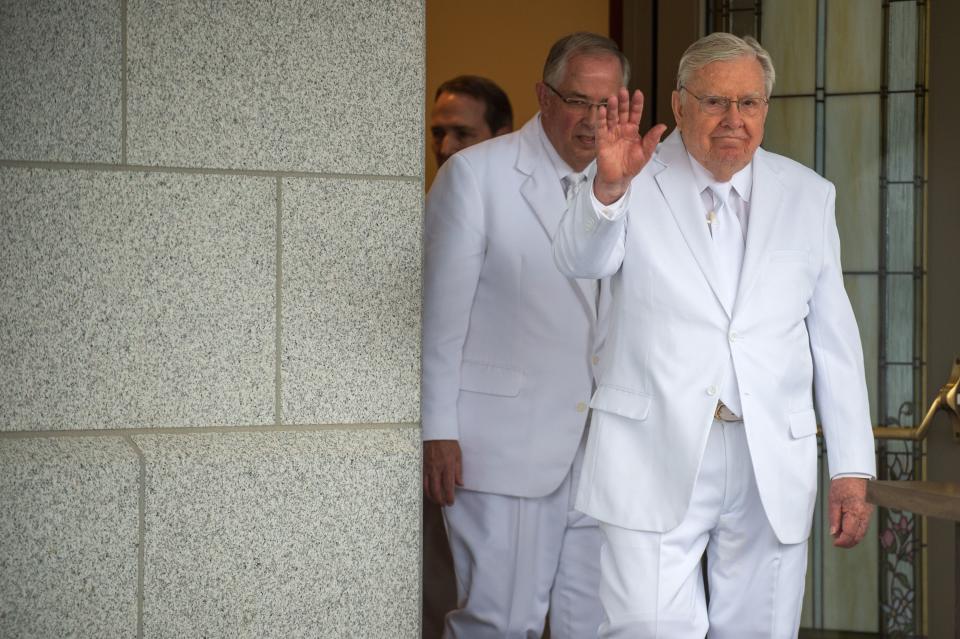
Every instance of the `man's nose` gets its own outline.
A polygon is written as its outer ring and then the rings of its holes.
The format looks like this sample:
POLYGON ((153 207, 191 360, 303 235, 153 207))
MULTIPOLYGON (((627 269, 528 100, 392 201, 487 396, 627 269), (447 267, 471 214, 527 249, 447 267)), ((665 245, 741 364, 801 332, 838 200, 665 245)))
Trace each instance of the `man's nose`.
POLYGON ((581 124, 592 130, 597 128, 599 120, 599 105, 592 105, 586 109, 581 120, 581 124))
POLYGON ((448 157, 462 148, 462 146, 456 136, 448 134, 443 137, 440 148, 442 154, 448 157))
POLYGON ((729 106, 724 114, 722 121, 721 121, 723 125, 729 128, 739 128, 743 126, 744 120, 739 108, 739 104, 732 102, 729 106))

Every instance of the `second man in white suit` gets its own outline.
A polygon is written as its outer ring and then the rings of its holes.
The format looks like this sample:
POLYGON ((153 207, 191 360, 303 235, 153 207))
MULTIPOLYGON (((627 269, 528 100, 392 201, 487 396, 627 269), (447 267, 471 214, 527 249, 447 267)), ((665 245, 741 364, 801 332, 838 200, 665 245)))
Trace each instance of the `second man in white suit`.
POLYGON ((598 105, 627 82, 628 64, 613 42, 606 37, 582 33, 563 38, 552 47, 536 90, 541 111, 519 131, 470 147, 452 156, 439 171, 426 203, 423 344, 422 420, 424 443, 424 489, 430 498, 444 505, 458 588, 459 608, 447 616, 445 636, 472 639, 541 636, 548 611, 553 638, 578 639, 595 635, 602 618, 598 597, 600 536, 596 521, 574 510, 573 501, 583 453, 587 409, 597 363, 599 289, 595 280, 574 280, 561 274, 553 264, 551 244, 563 211, 566 192, 573 197, 595 155, 595 118, 598 105))

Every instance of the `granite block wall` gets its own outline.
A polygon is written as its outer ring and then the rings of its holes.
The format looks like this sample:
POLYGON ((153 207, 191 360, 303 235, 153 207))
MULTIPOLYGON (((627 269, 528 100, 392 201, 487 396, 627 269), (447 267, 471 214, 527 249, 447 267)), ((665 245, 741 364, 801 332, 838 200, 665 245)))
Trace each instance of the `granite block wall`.
POLYGON ((423 185, 423 0, 250 1, 0 0, 0 637, 419 637, 420 505, 419 389, 420 235, 423 185))

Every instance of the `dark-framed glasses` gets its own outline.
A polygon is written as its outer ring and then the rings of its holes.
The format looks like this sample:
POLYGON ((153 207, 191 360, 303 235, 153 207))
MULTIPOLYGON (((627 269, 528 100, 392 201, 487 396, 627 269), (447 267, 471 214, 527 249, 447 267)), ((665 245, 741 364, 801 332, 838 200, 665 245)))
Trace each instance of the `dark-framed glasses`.
POLYGON ((564 104, 572 110, 585 113, 592 110, 593 108, 606 107, 608 102, 604 100, 598 103, 595 103, 585 99, 576 97, 569 97, 565 96, 548 83, 544 82, 545 85, 564 102, 564 104))
POLYGON ((701 111, 706 114, 711 115, 721 115, 726 113, 732 104, 736 104, 740 113, 745 116, 752 117, 760 114, 769 101, 761 96, 747 96, 737 99, 733 99, 723 96, 698 96, 681 84, 680 89, 686 91, 698 101, 701 111))

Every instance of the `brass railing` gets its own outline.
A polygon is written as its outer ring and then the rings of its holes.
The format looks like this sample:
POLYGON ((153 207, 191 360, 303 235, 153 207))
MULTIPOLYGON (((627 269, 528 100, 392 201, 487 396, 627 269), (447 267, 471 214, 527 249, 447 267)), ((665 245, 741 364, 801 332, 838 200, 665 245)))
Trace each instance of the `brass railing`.
POLYGON ((914 427, 873 427, 875 439, 886 440, 900 440, 921 441, 925 439, 938 411, 943 410, 949 415, 952 423, 953 435, 955 443, 960 443, 960 409, 958 409, 958 387, 960 387, 960 357, 956 357, 954 361, 948 382, 942 386, 920 424, 914 427))

